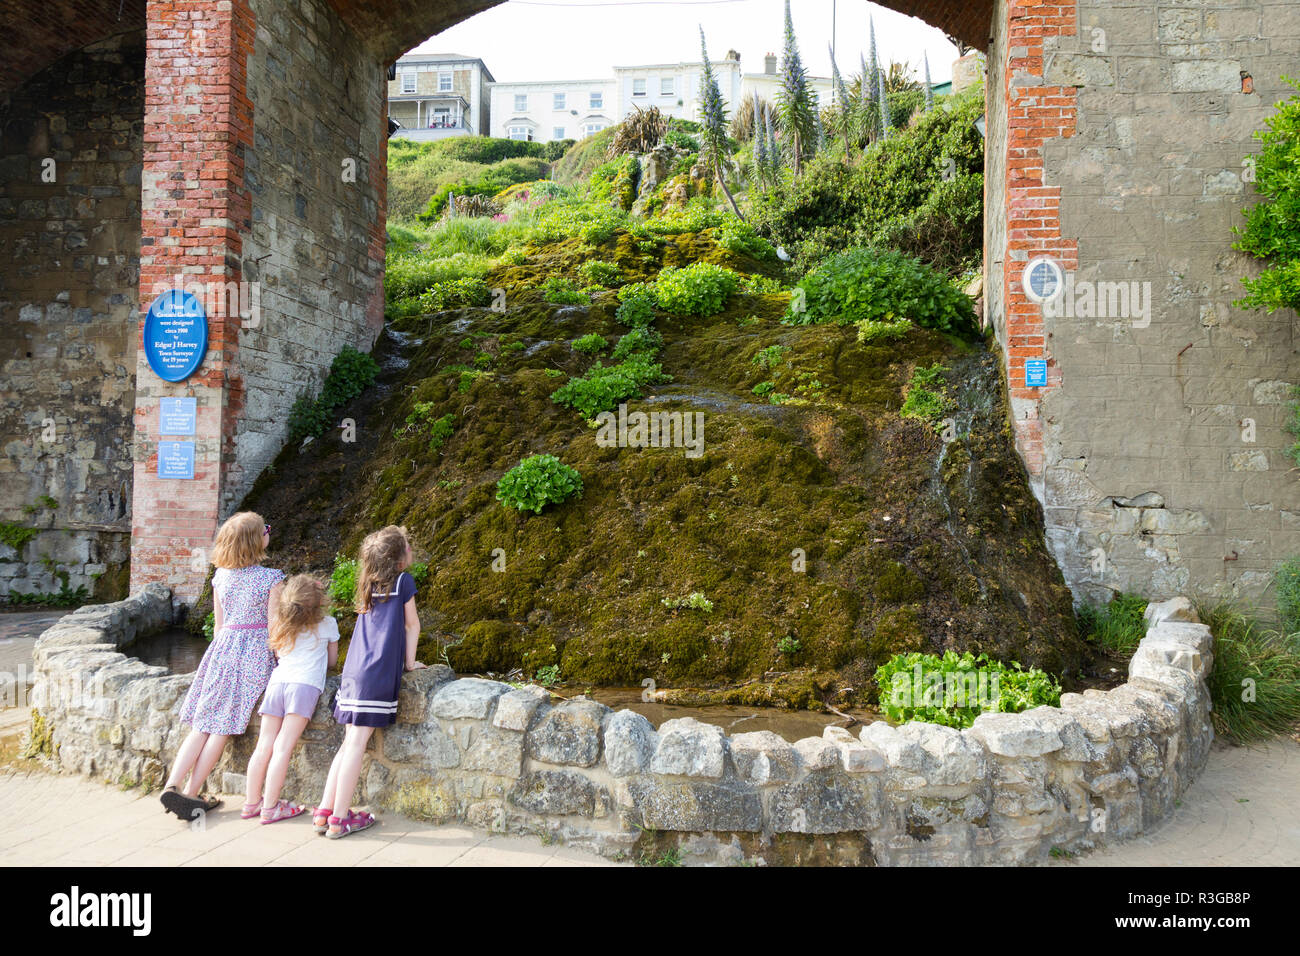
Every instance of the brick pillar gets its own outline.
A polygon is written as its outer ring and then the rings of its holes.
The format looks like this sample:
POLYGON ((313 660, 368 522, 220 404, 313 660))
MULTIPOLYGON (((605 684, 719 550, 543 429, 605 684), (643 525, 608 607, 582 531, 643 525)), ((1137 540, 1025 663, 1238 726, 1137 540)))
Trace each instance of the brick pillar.
MULTIPOLYGON (((146 45, 140 303, 141 330, 145 311, 156 296, 157 285, 183 274, 185 283, 240 283, 241 232, 249 229, 250 198, 244 184, 243 155, 252 142, 252 106, 246 94, 246 61, 254 41, 254 19, 246 0, 149 0, 146 45)), ((237 368, 239 318, 209 312, 208 352, 200 369, 183 383, 164 383, 148 366, 138 338, 132 533, 131 590, 155 581, 171 586, 180 600, 195 599, 207 567, 207 555, 220 519, 220 492, 233 456, 235 429, 245 396, 237 368), (194 396, 198 402, 194 480, 157 478, 158 400, 166 396, 194 396)))
POLYGON ((1077 8, 1073 0, 1058 0, 1058 5, 1043 5, 1041 0, 1007 0, 1009 56, 1003 79, 1008 114, 1005 197, 1007 235, 1003 275, 1006 328, 1005 342, 1008 378, 1018 448, 1031 475, 1040 476, 1045 468, 1040 403, 1044 388, 1025 388, 1025 360, 1044 357, 1048 362, 1048 389, 1060 385, 1061 374, 1049 351, 1041 306, 1026 298, 1020 281, 1025 265, 1037 256, 1053 256, 1065 271, 1078 269, 1078 242, 1063 239, 1060 228, 1060 186, 1049 185, 1045 174, 1043 146, 1050 139, 1073 136, 1077 124, 1077 88, 1047 85, 1044 79, 1044 45, 1046 38, 1076 34, 1077 8))

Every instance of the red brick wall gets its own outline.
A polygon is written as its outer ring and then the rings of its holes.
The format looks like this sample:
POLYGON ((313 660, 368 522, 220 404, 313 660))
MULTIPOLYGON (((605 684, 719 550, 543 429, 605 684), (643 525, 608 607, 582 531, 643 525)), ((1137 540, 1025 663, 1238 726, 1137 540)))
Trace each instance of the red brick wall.
POLYGON ((1044 467, 1043 424, 1037 410, 1044 388, 1025 388, 1025 361, 1032 358, 1048 359, 1048 389, 1060 385, 1060 371, 1051 357, 1041 306, 1026 298, 1020 283, 1025 263, 1041 255, 1053 256, 1067 272, 1078 268, 1078 242, 1062 238, 1059 215, 1061 187, 1046 185, 1043 148, 1047 141, 1075 134, 1077 114, 1077 89, 1044 84, 1044 42, 1047 37, 1075 34, 1078 18, 1073 0, 1051 5, 1032 0, 1008 0, 1007 45, 1011 53, 1002 77, 990 70, 989 82, 1002 82, 1008 106, 1005 185, 1006 233, 1003 279, 1003 300, 1005 304, 1005 345, 1009 386, 1014 405, 1030 411, 1016 415, 1015 426, 1018 446, 1031 475, 1041 475, 1044 467))
MULTIPOLYGON (((252 143, 252 110, 246 94, 245 62, 254 42, 254 20, 245 0, 163 0, 150 4, 146 38, 146 80, 142 190, 142 242, 140 296, 142 314, 155 297, 156 285, 185 273, 185 281, 239 281, 240 230, 247 230, 251 203, 244 182, 243 151, 252 143)), ((149 368, 139 341, 135 419, 136 453, 133 489, 132 592, 153 580, 172 586, 183 597, 195 596, 218 523, 220 493, 244 399, 242 383, 232 369, 238 348, 239 318, 209 315, 209 352, 200 370, 183 383, 164 383, 149 368), (195 396, 198 401, 195 480, 157 479, 158 400, 164 396, 195 396)))

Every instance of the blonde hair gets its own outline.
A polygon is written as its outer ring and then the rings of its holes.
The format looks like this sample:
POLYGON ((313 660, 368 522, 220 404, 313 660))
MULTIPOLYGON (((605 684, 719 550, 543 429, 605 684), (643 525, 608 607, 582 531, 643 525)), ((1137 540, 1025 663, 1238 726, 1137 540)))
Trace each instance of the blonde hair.
POLYGON ((248 567, 258 564, 266 553, 263 537, 265 524, 261 516, 252 512, 239 512, 227 519, 218 531, 211 556, 212 562, 217 568, 236 569, 248 567))
POLYGON ((360 552, 356 588, 356 612, 360 614, 369 612, 375 599, 383 604, 406 565, 406 556, 409 545, 405 528, 391 525, 367 536, 363 541, 360 552))
POLYGON ((279 656, 292 650, 299 635, 315 627, 325 617, 326 591, 324 583, 304 573, 289 578, 280 591, 276 614, 272 616, 269 632, 269 646, 279 656))

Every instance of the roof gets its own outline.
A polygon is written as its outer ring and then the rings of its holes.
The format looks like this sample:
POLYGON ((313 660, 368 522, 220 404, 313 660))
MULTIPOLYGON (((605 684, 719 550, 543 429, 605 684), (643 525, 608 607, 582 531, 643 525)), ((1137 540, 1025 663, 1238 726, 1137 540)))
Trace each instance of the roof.
POLYGON ((395 65, 400 66, 404 64, 459 63, 477 63, 489 82, 494 82, 494 78, 482 58, 453 53, 426 53, 408 54, 398 58, 395 65))

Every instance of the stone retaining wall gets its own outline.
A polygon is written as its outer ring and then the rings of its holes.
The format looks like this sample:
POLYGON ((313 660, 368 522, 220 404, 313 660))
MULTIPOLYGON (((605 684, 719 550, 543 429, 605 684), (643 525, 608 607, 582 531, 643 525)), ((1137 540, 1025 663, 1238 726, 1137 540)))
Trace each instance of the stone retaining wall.
MULTIPOLYGON (((1043 859, 1054 847, 1072 851, 1136 836, 1163 820, 1206 760, 1213 736, 1206 678, 1212 663, 1212 635, 1183 604, 1153 607, 1150 628, 1131 661, 1127 683, 1110 691, 1063 695, 1061 708, 1040 707, 1022 714, 985 714, 964 731, 919 722, 897 727, 878 721, 855 733, 838 728, 791 744, 770 731, 727 736, 720 728, 691 719, 666 720, 657 730, 642 716, 580 697, 554 704, 544 690, 455 675, 442 665, 405 676, 397 724, 376 734, 361 774, 362 801, 420 818, 511 832, 533 832, 613 856, 673 847, 708 860, 913 865, 1024 863, 1043 859)), ((133 638, 170 621, 166 590, 155 587, 118 604, 81 609, 46 632, 36 646, 33 733, 60 768, 125 784, 158 785, 186 730, 175 718, 190 679, 123 655, 133 638)), ((328 712, 337 676, 330 683, 293 759, 285 793, 314 804, 342 733, 328 712)), ((256 722, 217 766, 228 789, 237 785, 255 740, 256 722)))

